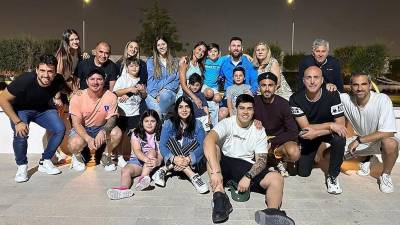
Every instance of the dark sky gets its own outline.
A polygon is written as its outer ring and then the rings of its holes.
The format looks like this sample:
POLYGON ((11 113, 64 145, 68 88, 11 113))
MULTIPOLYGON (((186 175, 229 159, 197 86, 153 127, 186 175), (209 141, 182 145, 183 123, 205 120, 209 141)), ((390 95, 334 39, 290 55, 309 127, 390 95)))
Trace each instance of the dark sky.
MULTIPOLYGON (((260 40, 278 43, 284 51, 290 52, 291 44, 291 12, 285 0, 249 0, 245 1, 229 0, 203 0, 199 1, 181 0, 160 0, 161 7, 165 8, 176 23, 181 41, 190 43, 190 46, 200 40, 219 43, 225 53, 230 36, 241 36, 244 40, 244 47, 250 47, 260 40)), ((295 36, 295 52, 300 51, 309 53, 312 41, 318 37, 325 38, 331 42, 331 48, 340 47, 353 44, 369 44, 378 42, 386 44, 392 55, 400 56, 400 0, 297 0, 295 12, 296 29, 295 36)), ((37 38, 60 38, 64 28, 74 28, 82 35, 82 0, 2 0, 0 12, 0 38, 11 37, 16 35, 27 34, 37 38)), ((127 40, 136 38, 141 29, 139 22, 143 15, 140 9, 153 5, 154 0, 92 0, 91 4, 84 10, 86 21, 86 48, 93 48, 98 41, 103 40, 109 41, 115 54, 120 54, 127 40)))

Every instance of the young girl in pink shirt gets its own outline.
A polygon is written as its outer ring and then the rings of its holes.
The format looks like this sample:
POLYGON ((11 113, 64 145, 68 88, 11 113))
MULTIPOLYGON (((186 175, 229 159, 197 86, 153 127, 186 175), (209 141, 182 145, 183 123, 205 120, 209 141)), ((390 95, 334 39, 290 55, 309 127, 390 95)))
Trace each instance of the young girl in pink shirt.
POLYGON ((160 137, 161 125, 158 113, 154 110, 148 110, 141 115, 140 123, 134 131, 131 138, 131 143, 132 153, 127 165, 121 170, 121 176, 120 187, 112 188, 107 190, 108 197, 112 200, 116 200, 131 197, 134 191, 130 189, 132 183, 132 177, 138 177, 135 187, 136 190, 142 190, 146 188, 150 185, 151 179, 149 175, 152 170, 160 165, 163 160, 158 148, 158 145, 160 137))

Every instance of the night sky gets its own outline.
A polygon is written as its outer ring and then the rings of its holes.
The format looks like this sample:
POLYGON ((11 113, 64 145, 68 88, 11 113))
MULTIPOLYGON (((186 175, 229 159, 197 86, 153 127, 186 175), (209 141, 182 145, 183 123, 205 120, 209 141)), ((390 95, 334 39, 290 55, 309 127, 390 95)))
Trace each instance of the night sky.
MULTIPOLYGON (((113 54, 120 54, 127 40, 136 38, 141 29, 139 21, 144 16, 140 9, 147 8, 153 4, 154 0, 93 0, 88 7, 82 10, 82 0, 6 0, 1 1, 0 18, 1 24, 0 38, 11 37, 18 35, 30 35, 37 38, 60 38, 64 28, 74 28, 82 35, 82 19, 84 14, 86 21, 86 48, 93 48, 98 41, 106 39, 112 46, 113 54)), ((245 47, 251 47, 257 42, 262 40, 279 44, 285 52, 290 52, 291 44, 291 27, 292 13, 285 0, 242 1, 230 0, 204 0, 200 1, 178 0, 160 0, 161 7, 167 9, 177 26, 181 43, 190 43, 190 47, 199 40, 219 43, 225 53, 231 36, 239 36, 243 38, 245 47)), ((359 44, 384 43, 390 50, 391 55, 400 56, 400 0, 384 0, 380 1, 364 0, 296 0, 295 15, 296 27, 295 34, 295 52, 301 51, 309 54, 312 41, 318 37, 325 38, 331 42, 331 48, 340 47, 353 44, 359 44)))

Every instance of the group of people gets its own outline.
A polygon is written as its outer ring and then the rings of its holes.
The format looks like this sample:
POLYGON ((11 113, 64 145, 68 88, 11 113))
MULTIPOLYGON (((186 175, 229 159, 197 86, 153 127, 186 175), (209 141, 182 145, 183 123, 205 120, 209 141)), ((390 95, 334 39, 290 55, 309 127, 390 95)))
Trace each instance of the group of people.
POLYGON ((42 55, 35 71, 18 76, 0 95, 0 105, 9 118, 14 134, 13 146, 17 165, 16 182, 28 181, 27 141, 30 121, 36 123, 48 132, 48 143, 39 162, 38 171, 54 175, 62 172, 52 163, 53 155, 62 160, 65 156, 59 148, 68 127, 68 149, 72 156, 71 168, 77 171, 84 171, 93 152, 106 171, 115 171, 118 165, 121 169, 120 186, 106 190, 108 197, 114 200, 133 196, 132 184, 137 191, 147 189, 153 180, 155 185, 165 187, 168 173, 180 173, 185 175, 199 193, 213 192, 212 220, 216 223, 226 221, 232 211, 232 206, 224 188, 230 183, 235 182, 239 193, 254 191, 265 194, 266 209, 257 211, 255 215, 257 223, 264 224, 281 221, 285 224, 295 224, 281 209, 283 195, 284 177, 289 175, 286 167, 293 164, 299 176, 307 177, 311 174, 318 151, 326 149, 324 156, 329 162, 326 179, 327 191, 331 194, 341 194, 342 190, 338 178, 344 158, 364 157, 360 165, 359 175, 368 175, 371 156, 382 153, 383 171, 379 179, 379 187, 382 192, 388 193, 393 192, 394 188, 390 175, 398 156, 398 141, 394 136, 396 129, 392 103, 387 95, 371 91, 371 77, 361 72, 352 75, 349 94, 345 93, 338 60, 329 55, 329 42, 317 38, 312 45, 312 54, 303 59, 299 66, 297 91, 293 93, 281 71, 278 61, 272 57, 268 44, 261 42, 256 44, 253 56, 243 54, 242 38, 232 37, 229 43, 229 54, 222 57, 219 46, 214 43, 197 42, 188 56, 178 59, 173 57, 166 38, 156 37, 152 54, 145 63, 140 57, 139 43, 133 40, 127 42, 122 58, 115 63, 110 60, 111 46, 106 42, 99 42, 93 52, 93 56, 81 53, 78 33, 70 28, 64 32, 59 49, 55 55, 42 55), (207 170, 210 182, 210 188, 200 175, 203 169, 207 170), (352 125, 355 135, 351 136, 345 125, 346 120, 352 125), (62 119, 64 110, 68 112, 71 124, 62 119), (129 142, 129 152, 123 152, 124 146, 129 142), (275 163, 272 168, 268 168, 272 158, 275 163), (226 93, 221 91, 218 86, 223 86, 226 93))

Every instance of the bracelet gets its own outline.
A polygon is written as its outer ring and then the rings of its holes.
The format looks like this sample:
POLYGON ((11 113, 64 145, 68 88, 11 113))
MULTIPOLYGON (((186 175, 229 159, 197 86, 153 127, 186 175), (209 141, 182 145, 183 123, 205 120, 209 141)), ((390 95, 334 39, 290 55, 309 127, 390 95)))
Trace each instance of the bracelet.
POLYGON ((355 140, 360 144, 362 143, 360 139, 360 136, 357 136, 355 140))
POLYGON ((19 121, 14 124, 17 125, 24 122, 22 120, 21 121, 20 119, 19 121))
POLYGON ((221 171, 217 171, 215 172, 210 172, 211 175, 216 174, 220 173, 219 174, 222 172, 221 171))

